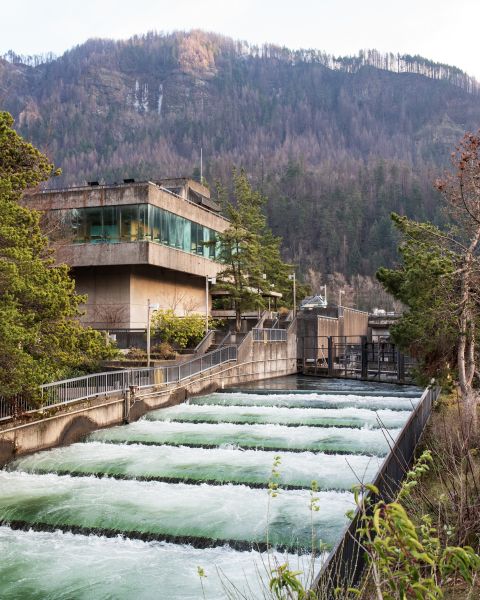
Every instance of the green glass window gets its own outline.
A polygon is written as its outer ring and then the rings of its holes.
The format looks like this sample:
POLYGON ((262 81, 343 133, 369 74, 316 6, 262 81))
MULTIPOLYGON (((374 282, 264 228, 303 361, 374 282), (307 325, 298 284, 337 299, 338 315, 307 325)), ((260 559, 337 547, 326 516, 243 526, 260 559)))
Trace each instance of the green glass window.
POLYGON ((103 214, 103 229, 102 240, 108 242, 115 243, 120 241, 120 236, 118 212, 118 207, 113 207, 108 206, 103 208, 102 212, 103 214))
POLYGON ((58 211, 60 218, 66 229, 73 232, 74 243, 112 243, 138 241, 150 241, 202 256, 214 260, 218 255, 217 233, 213 230, 175 214, 152 205, 142 204, 138 205, 109 206, 66 210, 58 211))
POLYGON ((138 206, 120 206, 119 208, 120 241, 137 241, 138 223, 138 206))
POLYGON ((85 208, 86 232, 86 239, 91 243, 103 242, 103 240, 102 208, 85 208))

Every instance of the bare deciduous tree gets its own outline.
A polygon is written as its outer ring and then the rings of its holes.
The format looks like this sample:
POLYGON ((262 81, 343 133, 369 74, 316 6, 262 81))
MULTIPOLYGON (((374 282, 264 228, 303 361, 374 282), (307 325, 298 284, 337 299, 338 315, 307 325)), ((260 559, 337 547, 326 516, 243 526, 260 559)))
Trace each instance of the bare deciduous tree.
POLYGON ((459 385, 472 428, 477 429, 477 416, 478 394, 473 387, 473 382, 476 372, 476 329, 480 311, 480 296, 478 291, 480 270, 480 133, 479 134, 467 133, 452 155, 452 163, 455 170, 436 183, 437 187, 445 198, 449 214, 456 228, 439 240, 450 249, 455 257, 456 270, 454 274, 458 279, 458 304, 456 311, 459 338, 457 349, 457 364, 459 385))

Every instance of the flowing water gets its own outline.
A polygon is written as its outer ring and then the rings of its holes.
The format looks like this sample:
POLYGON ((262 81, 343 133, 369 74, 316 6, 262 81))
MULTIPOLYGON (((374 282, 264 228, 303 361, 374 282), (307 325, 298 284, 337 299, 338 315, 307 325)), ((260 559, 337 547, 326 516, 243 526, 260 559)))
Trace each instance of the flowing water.
POLYGON ((229 593, 236 587, 247 598, 266 598, 270 569, 288 560, 292 568, 301 570, 306 581, 319 569, 324 551, 334 545, 347 521, 345 514, 353 505, 351 486, 359 480, 371 481, 422 392, 417 389, 291 377, 197 398, 176 407, 154 411, 135 423, 94 432, 84 442, 19 458, 0 473, 0 598, 31 599, 200 599, 214 600, 232 597, 229 593), (279 483, 279 495, 268 494, 272 482, 279 483), (273 464, 279 456, 278 477, 272 474, 273 464), (313 495, 321 510, 310 511, 313 495), (208 576, 199 578, 198 567, 208 576), (314 480, 319 491, 311 492, 314 480))
POLYGON ((404 396, 400 397, 376 396, 372 395, 366 396, 355 394, 341 394, 337 392, 329 394, 310 392, 290 392, 279 393, 275 391, 268 393, 240 392, 227 393, 223 392, 189 399, 189 405, 239 406, 248 407, 252 406, 271 407, 336 409, 345 408, 363 408, 375 411, 385 409, 389 410, 410 411, 416 406, 419 397, 404 396))
MULTIPOLYGON (((88 444, 77 444, 21 458, 11 464, 9 468, 34 473, 49 473, 106 476, 123 479, 151 480, 196 483, 207 482, 212 484, 231 483, 246 484, 257 487, 267 487, 272 467, 272 452, 256 450, 243 451, 233 448, 222 448, 206 449, 200 448, 114 444, 92 442, 88 444)), ((357 477, 370 481, 379 468, 382 458, 359 455, 329 455, 322 453, 303 452, 299 453, 283 452, 281 456, 281 487, 296 487, 310 489, 313 476, 321 489, 349 490, 357 481, 357 477), (351 468, 345 469, 347 459, 351 468)))
POLYGON ((184 423, 223 423, 246 424, 273 424, 293 426, 303 425, 325 427, 337 427, 378 428, 382 427, 391 428, 398 428, 403 426, 409 415, 409 411, 395 411, 388 409, 380 409, 376 411, 369 409, 353 407, 331 408, 294 408, 257 406, 249 407, 242 406, 194 405, 183 404, 178 406, 152 412, 147 416, 147 420, 158 421, 166 421, 184 423))
POLYGON ((139 443, 153 445, 164 445, 198 447, 234 447, 242 449, 254 448, 263 450, 268 449, 278 451, 302 451, 306 450, 342 454, 360 454, 385 456, 388 452, 389 446, 400 430, 387 430, 387 436, 382 430, 363 428, 359 429, 331 427, 326 428, 302 426, 290 427, 279 425, 240 425, 228 423, 204 424, 167 422, 144 419, 126 426, 119 426, 95 432, 88 438, 93 440, 114 443, 139 443))

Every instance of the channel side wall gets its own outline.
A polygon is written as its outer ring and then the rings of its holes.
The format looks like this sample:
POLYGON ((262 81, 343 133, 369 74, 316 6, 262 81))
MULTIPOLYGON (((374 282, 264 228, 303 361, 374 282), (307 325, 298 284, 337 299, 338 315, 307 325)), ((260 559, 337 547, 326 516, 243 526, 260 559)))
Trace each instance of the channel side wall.
POLYGON ((0 468, 15 457, 79 441, 84 436, 94 430, 137 420, 148 411, 181 403, 191 396, 209 393, 224 387, 296 373, 296 335, 288 335, 288 342, 277 342, 271 343, 253 342, 251 332, 239 347, 238 362, 219 366, 207 372, 201 373, 184 382, 167 386, 137 390, 133 395, 121 393, 97 397, 60 408, 46 409, 34 415, 31 421, 25 420, 4 424, 0 430, 0 468))

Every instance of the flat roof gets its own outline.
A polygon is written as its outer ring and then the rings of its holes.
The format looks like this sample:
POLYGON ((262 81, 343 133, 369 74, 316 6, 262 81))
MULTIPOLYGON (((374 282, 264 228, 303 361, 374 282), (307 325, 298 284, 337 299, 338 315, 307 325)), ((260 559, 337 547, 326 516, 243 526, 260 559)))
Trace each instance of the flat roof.
POLYGON ((72 187, 42 190, 25 194, 21 201, 26 205, 41 211, 47 211, 131 204, 152 204, 198 222, 203 225, 214 228, 217 228, 209 222, 213 218, 222 231, 230 221, 219 212, 177 194, 155 182, 149 181, 99 185, 92 186, 88 185, 72 187))

